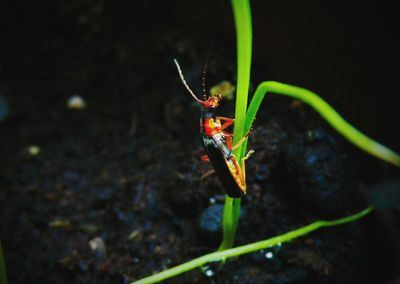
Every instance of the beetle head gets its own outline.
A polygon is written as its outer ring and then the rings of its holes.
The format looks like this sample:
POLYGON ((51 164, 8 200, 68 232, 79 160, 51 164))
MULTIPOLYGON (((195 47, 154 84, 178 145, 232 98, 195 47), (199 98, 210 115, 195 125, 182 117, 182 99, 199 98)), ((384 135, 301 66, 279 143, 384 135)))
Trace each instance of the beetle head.
POLYGON ((179 64, 175 58, 174 60, 175 64, 177 68, 182 82, 189 93, 193 98, 196 101, 205 108, 209 109, 212 108, 217 108, 222 98, 223 97, 219 94, 215 96, 210 96, 208 99, 205 94, 205 89, 204 76, 203 79, 203 92, 204 100, 200 100, 189 87, 184 78, 183 73, 181 69, 179 64))
POLYGON ((222 96, 219 94, 215 96, 211 96, 203 102, 203 106, 206 108, 217 108, 219 106, 219 102, 222 100, 222 96))

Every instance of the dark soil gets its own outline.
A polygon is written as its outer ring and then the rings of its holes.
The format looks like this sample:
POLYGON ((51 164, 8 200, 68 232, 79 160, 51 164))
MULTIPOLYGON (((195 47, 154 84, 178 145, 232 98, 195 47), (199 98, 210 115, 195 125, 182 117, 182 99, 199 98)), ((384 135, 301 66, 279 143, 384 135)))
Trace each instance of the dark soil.
MULTIPOLYGON (((220 219, 224 195, 215 174, 203 177, 211 168, 199 158, 203 154, 198 129, 199 110, 183 88, 171 59, 179 58, 188 83, 200 93, 202 69, 207 55, 211 53, 207 76, 209 87, 225 79, 235 83, 235 56, 234 33, 229 2, 223 4, 152 1, 88 1, 26 3, 22 7, 9 3, 0 10, 2 33, 0 56, 2 94, 10 105, 11 114, 0 126, 0 231, 10 283, 128 283, 214 250, 220 242, 220 219), (66 108, 68 97, 80 94, 88 105, 83 111, 66 108), (32 155, 28 148, 35 145, 41 149, 37 155, 32 155)), ((258 116, 248 146, 256 152, 247 162, 248 194, 244 198, 236 244, 240 245, 278 235, 320 219, 333 219, 356 212, 374 201, 380 208, 361 221, 343 226, 321 230, 281 246, 237 258, 222 266, 210 265, 208 276, 199 270, 191 271, 169 281, 176 283, 389 283, 399 276, 399 241, 400 215, 398 197, 400 178, 398 169, 377 160, 355 148, 337 134, 311 109, 297 101, 270 95, 258 116)), ((272 79, 308 87, 318 92, 358 127, 398 151, 399 138, 392 132, 398 125, 391 68, 399 60, 391 41, 390 7, 375 6, 371 3, 344 7, 340 2, 333 6, 287 7, 276 4, 254 6, 255 51, 252 91, 261 80, 272 79), (369 23, 371 13, 383 21, 380 26, 369 23), (264 8, 278 12, 266 20, 264 8), (366 69, 363 60, 367 58, 372 62, 366 69), (376 78, 376 84, 369 84, 371 78, 376 78), (289 17, 278 19, 288 11, 289 17)), ((221 115, 233 117, 234 101, 225 100, 219 110, 221 115)))

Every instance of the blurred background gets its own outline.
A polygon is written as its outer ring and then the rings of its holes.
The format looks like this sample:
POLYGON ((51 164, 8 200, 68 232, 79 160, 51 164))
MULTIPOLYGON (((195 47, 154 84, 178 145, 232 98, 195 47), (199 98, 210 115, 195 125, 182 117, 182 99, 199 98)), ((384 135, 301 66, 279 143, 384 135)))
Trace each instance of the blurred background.
MULTIPOLYGON (((198 60, 203 63, 209 52, 216 65, 226 64, 219 55, 212 52, 215 46, 225 54, 224 60, 234 61, 235 47, 235 38, 229 1, 210 1, 189 3, 184 1, 92 1, 43 1, 39 3, 23 2, 7 2, 1 4, 1 66, 3 82, 11 91, 9 101, 15 96, 34 96, 36 101, 51 91, 55 101, 69 93, 96 93, 96 97, 107 97, 111 100, 117 100, 116 95, 129 94, 129 98, 143 96, 143 91, 135 90, 132 81, 143 80, 143 73, 152 71, 154 85, 164 84, 165 73, 170 73, 171 57, 189 57, 190 50, 199 49, 198 60), (158 63, 156 69, 146 62, 149 57, 158 63), (56 87, 60 89, 56 92, 50 89, 56 87)), ((396 91, 397 68, 399 61, 395 9, 389 1, 336 1, 330 4, 312 0, 301 4, 293 1, 279 3, 266 1, 254 1, 252 5, 253 11, 254 42, 253 65, 254 69, 253 88, 259 81, 272 79, 300 85, 315 90, 336 107, 344 116, 373 137, 379 138, 384 144, 396 148, 400 139, 392 130, 396 129, 397 107, 394 100, 396 91)), ((13 105, 14 112, 19 109, 13 105)))

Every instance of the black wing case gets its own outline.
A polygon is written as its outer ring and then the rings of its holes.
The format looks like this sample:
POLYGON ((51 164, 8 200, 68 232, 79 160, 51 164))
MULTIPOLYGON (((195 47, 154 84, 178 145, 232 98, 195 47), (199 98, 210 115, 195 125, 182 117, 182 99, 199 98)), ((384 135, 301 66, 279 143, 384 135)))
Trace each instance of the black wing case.
POLYGON ((223 153, 213 139, 203 135, 203 146, 206 153, 214 169, 224 188, 227 195, 233 198, 240 198, 243 194, 233 177, 226 163, 226 159, 223 154, 223 153))

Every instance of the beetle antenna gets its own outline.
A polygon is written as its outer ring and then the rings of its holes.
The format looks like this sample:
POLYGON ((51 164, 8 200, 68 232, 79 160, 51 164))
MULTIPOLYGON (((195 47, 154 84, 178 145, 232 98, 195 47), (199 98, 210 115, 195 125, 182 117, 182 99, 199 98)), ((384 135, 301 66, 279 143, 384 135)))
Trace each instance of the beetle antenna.
POLYGON ((206 89, 206 74, 208 65, 209 57, 210 56, 207 56, 203 71, 202 84, 202 89, 204 102, 205 101, 207 100, 206 89))
POLYGON ((183 73, 177 60, 175 59, 174 58, 174 62, 178 70, 178 72, 180 76, 182 82, 189 93, 197 102, 203 105, 204 105, 204 102, 197 98, 197 97, 194 93, 190 88, 186 82, 184 78, 183 73))

